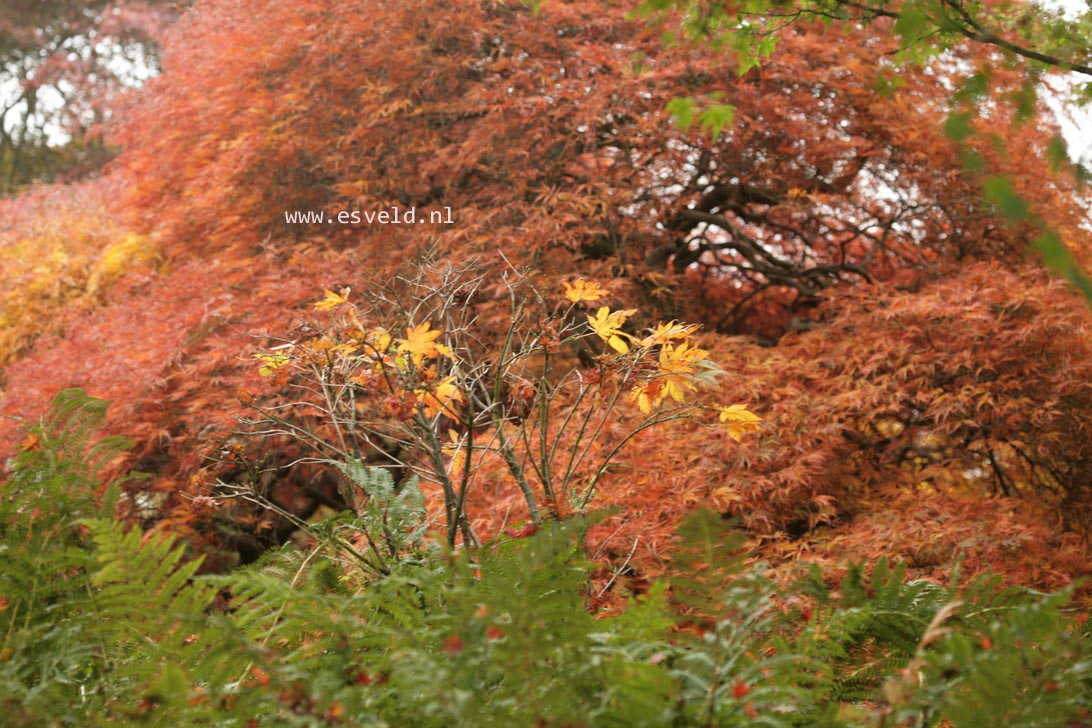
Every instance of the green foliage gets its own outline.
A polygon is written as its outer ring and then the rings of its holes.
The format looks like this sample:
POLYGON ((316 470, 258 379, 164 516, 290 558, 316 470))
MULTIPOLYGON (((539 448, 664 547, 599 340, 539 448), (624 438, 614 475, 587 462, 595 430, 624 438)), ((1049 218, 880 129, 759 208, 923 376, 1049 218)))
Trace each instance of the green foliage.
POLYGON ((200 684, 217 684, 224 664, 245 659, 246 651, 204 613, 215 596, 210 585, 193 581, 200 561, 186 561, 185 551, 170 538, 145 540, 138 529, 128 530, 114 520, 121 479, 100 485, 103 469, 129 446, 122 438, 94 439, 94 433, 105 417, 106 403, 70 389, 56 397, 50 418, 31 430, 25 449, 15 460, 0 502, 0 580, 2 644, 0 648, 0 693, 8 725, 81 724, 136 719, 155 706, 184 708, 197 719, 198 712, 186 703, 200 684))
POLYGON ((1079 289, 1088 300, 1092 301, 1092 280, 1081 269, 1057 234, 1050 230, 1046 230, 1032 243, 1047 265, 1063 276, 1079 289))
POLYGON ((681 542, 673 559, 672 595, 686 626, 701 628, 696 636, 692 628, 682 632, 693 637, 682 641, 670 669, 683 688, 685 722, 697 725, 717 724, 822 725, 831 721, 828 702, 825 709, 818 704, 826 693, 822 666, 798 652, 790 642, 788 616, 779 603, 783 594, 763 573, 762 565, 747 566, 745 539, 733 523, 706 509, 693 514, 680 525, 681 542))
POLYGON ((387 571, 387 560, 404 557, 410 552, 419 553, 424 549, 427 532, 425 498, 418 485, 418 479, 413 477, 397 488, 389 471, 381 468, 368 467, 358 460, 350 459, 343 463, 332 462, 366 498, 366 503, 360 510, 359 525, 373 548, 374 565, 381 571, 387 571))
POLYGON ((744 539, 733 524, 706 510, 683 523, 671 580, 656 583, 619 614, 594 616, 585 605, 591 567, 583 558, 582 536, 597 517, 546 521, 534 536, 470 549, 428 550, 421 496, 414 483, 396 490, 388 474, 352 463, 338 466, 368 498, 359 515, 339 515, 314 529, 310 548, 285 547, 234 573, 208 577, 175 539, 128 528, 113 519, 113 499, 96 497, 98 467, 124 443, 91 440, 106 405, 75 391, 59 397, 52 419, 36 430, 39 441, 16 460, 2 503, 3 646, 0 675, 6 722, 13 725, 146 723, 178 725, 242 725, 254 720, 287 725, 735 725, 808 726, 859 724, 1062 725, 1092 709, 1092 654, 1088 624, 1078 630, 1068 613, 1069 592, 1047 595, 1001 589, 997 579, 980 579, 964 590, 906 578, 904 566, 853 566, 836 590, 828 587, 818 572, 794 587, 779 585, 748 560, 744 539), (370 537, 385 549, 382 574, 369 567, 356 545, 370 537))
POLYGON ((983 187, 986 199, 996 206, 1009 222, 1018 222, 1028 217, 1028 204, 1015 191, 1011 179, 1001 176, 993 176, 984 180, 983 187))
POLYGON ((3 640, 0 646, 0 695, 5 713, 19 721, 48 711, 67 701, 92 667, 96 643, 90 633, 92 622, 76 618, 88 607, 88 573, 94 565, 86 532, 77 523, 83 517, 112 516, 118 495, 116 483, 105 489, 103 498, 96 497, 100 469, 128 445, 115 437, 92 442, 92 435, 105 417, 106 403, 89 398, 80 390, 66 390, 56 398, 51 417, 30 431, 23 451, 15 459, 0 499, 0 596, 4 597, 0 620, 3 640))
POLYGON ((920 638, 936 613, 951 597, 952 591, 931 582, 917 580, 905 581, 905 567, 901 565, 892 569, 885 560, 880 560, 867 578, 860 564, 851 567, 835 594, 822 587, 821 575, 813 574, 809 591, 816 597, 817 611, 805 635, 814 653, 822 655, 833 670, 833 686, 836 699, 847 702, 867 700, 876 694, 886 676, 904 667, 914 655, 920 638))
POLYGON ((938 632, 939 640, 924 651, 920 649, 914 666, 920 670, 917 684, 908 686, 904 677, 893 681, 884 689, 892 705, 892 719, 899 721, 909 719, 931 723, 947 720, 954 726, 995 725, 1018 726, 1066 726, 1079 717, 1085 721, 1092 712, 1092 658, 1090 652, 1088 622, 1079 630, 1068 610, 1068 592, 1028 599, 1015 599, 1002 606, 996 601, 985 609, 972 604, 961 605, 953 620, 960 626, 938 632))

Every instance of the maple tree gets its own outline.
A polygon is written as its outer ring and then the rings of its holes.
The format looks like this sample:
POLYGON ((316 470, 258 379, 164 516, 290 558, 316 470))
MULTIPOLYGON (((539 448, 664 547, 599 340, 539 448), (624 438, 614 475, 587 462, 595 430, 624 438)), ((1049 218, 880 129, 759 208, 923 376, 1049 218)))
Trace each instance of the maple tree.
POLYGON ((107 184, 85 184, 68 187, 43 187, 14 199, 0 199, 0 212, 8 224, 0 233, 0 287, 0 366, 15 361, 39 336, 59 333, 66 325, 65 316, 57 314, 66 310, 70 316, 94 307, 119 277, 133 268, 154 267, 159 259, 156 247, 146 238, 130 231, 107 209, 109 196, 117 189, 107 184))
MULTIPOLYGON (((1092 281, 1048 221, 1036 215, 1030 200, 1015 190, 1009 177, 989 173, 989 165, 966 139, 977 134, 987 137, 998 147, 1004 144, 1003 135, 978 122, 978 109, 997 91, 1013 106, 1012 123, 1013 128, 1035 115, 1040 96, 1055 97, 1061 92, 1046 70, 1072 71, 1072 83, 1060 85, 1083 107, 1092 99, 1092 49, 1088 41, 1092 27, 1092 13, 1011 2, 967 2, 915 0, 893 4, 884 1, 754 2, 740 6, 712 4, 699 0, 646 0, 638 12, 662 19, 678 15, 685 36, 705 41, 732 54, 742 73, 761 62, 761 58, 771 53, 785 28, 799 22, 868 24, 879 31, 897 36, 903 44, 890 54, 898 68, 910 62, 943 70, 952 77, 948 83, 955 108, 945 123, 946 134, 962 146, 963 165, 970 172, 983 176, 983 193, 1011 223, 1026 223, 1042 230, 1033 243, 1045 261, 1072 282, 1092 302, 1092 281), (991 62, 960 66, 950 53, 967 40, 993 48, 991 62), (991 84, 999 68, 1011 78, 1022 78, 1021 84, 999 92, 991 84)), ((1055 135, 1046 150, 1056 173, 1063 166, 1081 182, 1088 180, 1088 170, 1067 158, 1067 144, 1061 135, 1055 135)), ((715 134, 733 114, 733 106, 719 102, 701 113, 703 128, 712 128, 715 134)), ((694 113, 693 98, 675 99, 667 107, 688 124, 694 113)), ((664 38, 675 40, 670 29, 664 38)))
MULTIPOLYGON (((334 462, 382 464, 405 477, 412 475, 441 489, 447 542, 480 545, 466 514, 466 505, 490 459, 502 463, 522 495, 531 533, 541 525, 540 502, 555 520, 586 511, 611 463, 634 437, 648 429, 715 411, 735 441, 760 428, 761 419, 741 403, 717 407, 692 400, 699 387, 713 387, 721 372, 693 338, 697 327, 668 321, 637 337, 621 328, 636 311, 599 308, 593 316, 580 307, 610 295, 601 285, 581 279, 565 285, 566 307, 548 305, 549 296, 516 274, 495 286, 473 273, 473 261, 464 268, 427 268, 403 286, 386 286, 362 293, 362 306, 349 301, 350 289, 329 292, 311 308, 331 315, 325 325, 312 324, 315 335, 257 354, 261 375, 294 392, 288 404, 254 405, 260 416, 243 420, 257 436, 287 436, 334 462), (492 352, 494 336, 484 345, 475 320, 462 317, 457 303, 479 289, 512 301, 499 351, 492 352), (635 401, 640 416, 626 423, 625 401, 635 401), (591 366, 576 366, 583 357, 591 366)), ((242 497, 260 504, 269 504, 252 479, 235 484, 217 480, 217 492, 227 499, 242 497)), ((346 504, 358 509, 358 494, 348 487, 340 492, 346 504)))
MULTIPOLYGON (((1012 225, 982 192, 980 174, 964 166, 968 148, 1058 233, 1074 259, 1087 269, 1088 194, 1075 171, 1051 166, 1057 130, 1038 99, 1022 124, 1023 69, 998 63, 992 45, 959 42, 948 49, 957 62, 893 67, 902 39, 882 24, 793 22, 757 67, 698 41, 664 45, 661 29, 628 14, 636 2, 548 3, 536 14, 520 4, 457 3, 438 13, 433 3, 215 0, 188 12, 163 41, 163 70, 113 128, 111 139, 126 150, 97 185, 111 198, 111 240, 142 239, 156 252, 81 305, 65 294, 13 324, 26 350, 4 368, 4 413, 30 419, 61 389, 78 384, 113 402, 109 426, 137 440, 128 464, 153 476, 131 486, 126 508, 146 525, 180 533, 212 554, 211 568, 250 559, 296 530, 292 518, 343 505, 340 476, 314 463, 300 442, 242 436, 237 418, 251 406, 275 407, 295 400, 278 375, 289 361, 278 344, 313 339, 316 290, 335 315, 371 281, 412 277, 429 261, 477 260, 475 274, 494 285, 457 299, 485 348, 499 351, 513 311, 496 282, 514 266, 559 301, 586 306, 601 347, 622 357, 661 320, 700 324, 699 344, 662 346, 653 363, 678 372, 644 387, 623 404, 636 416, 690 393, 685 383, 700 349, 728 372, 711 396, 723 403, 747 402, 764 427, 739 444, 752 422, 728 409, 717 431, 682 423, 642 433, 604 470, 595 502, 623 509, 591 532, 590 553, 629 561, 633 585, 664 570, 675 523, 698 503, 739 516, 772 557, 873 555, 897 542, 919 571, 931 575, 961 553, 976 568, 991 565, 1028 584, 1057 585, 1071 579, 1088 547, 1088 324, 1080 299, 1044 274, 1028 247, 1041 231, 1028 221, 1012 225), (454 224, 287 224, 284 212, 390 209, 453 209, 454 224), (953 140, 951 95, 965 68, 977 69, 992 96, 967 96, 973 126, 999 130, 1002 146, 979 134, 953 140), (206 499, 215 483, 252 476, 281 511, 220 509, 206 499), (48 318, 54 335, 27 335, 48 318), (939 511, 947 526, 923 527, 939 511)), ((529 516, 524 495, 501 460, 485 465, 465 505, 470 529, 486 539, 529 516)), ((388 329, 390 345, 425 363, 437 352, 439 318, 421 317, 388 329)), ((422 399, 438 416, 455 400, 444 375, 422 399)), ((30 239, 32 212, 7 235, 30 239)), ((19 420, 7 418, 2 437, 13 449, 19 420)), ((4 203, 33 212, 33 197, 4 203)))

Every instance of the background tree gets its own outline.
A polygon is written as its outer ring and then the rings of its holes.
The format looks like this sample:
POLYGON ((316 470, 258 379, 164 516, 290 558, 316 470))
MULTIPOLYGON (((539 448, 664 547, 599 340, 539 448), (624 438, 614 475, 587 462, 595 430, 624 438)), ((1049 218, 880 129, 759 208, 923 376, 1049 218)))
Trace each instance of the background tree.
MULTIPOLYGON (((1036 215, 1034 200, 1024 197, 1006 176, 997 174, 966 139, 980 134, 1001 149, 1007 140, 997 130, 997 119, 984 123, 978 112, 984 99, 1000 93, 1005 103, 1013 107, 1011 122, 1013 130, 1034 115, 1042 97, 1070 96, 1067 101, 1085 108, 1092 99, 1092 12, 1064 4, 1045 6, 1033 3, 926 0, 892 3, 884 1, 756 2, 738 6, 708 3, 703 0, 646 0, 638 11, 672 25, 677 21, 685 36, 727 51, 744 71, 761 62, 788 30, 798 23, 820 23, 844 28, 864 25, 899 38, 902 46, 889 54, 898 68, 912 63, 949 76, 953 110, 945 125, 947 135, 963 145, 963 162, 968 171, 983 176, 983 194, 1011 222, 1040 229, 1033 243, 1047 264, 1065 276, 1092 302, 1092 281, 1047 218, 1036 215), (992 63, 961 63, 961 48, 969 42, 993 48, 992 63), (1023 79, 1020 88, 997 89, 992 81, 998 70, 1023 79), (1053 83, 1059 72, 1071 72, 1069 82, 1053 83)), ((1046 151, 1056 173, 1064 168, 1082 183, 1090 177, 1087 169, 1068 160, 1065 140, 1056 134, 1046 151)), ((730 105, 719 104, 703 112, 708 119, 723 118, 733 110, 730 105)), ((692 115, 692 99, 677 99, 675 115, 692 115)), ((1088 154, 1086 140, 1077 139, 1080 153, 1088 154)))
POLYGON ((0 194, 7 194, 36 180, 51 180, 61 175, 76 177, 98 168, 112 155, 101 137, 90 132, 109 117, 119 92, 144 81, 159 71, 158 40, 180 3, 157 0, 135 2, 50 0, 34 2, 4 0, 0 5, 0 194))

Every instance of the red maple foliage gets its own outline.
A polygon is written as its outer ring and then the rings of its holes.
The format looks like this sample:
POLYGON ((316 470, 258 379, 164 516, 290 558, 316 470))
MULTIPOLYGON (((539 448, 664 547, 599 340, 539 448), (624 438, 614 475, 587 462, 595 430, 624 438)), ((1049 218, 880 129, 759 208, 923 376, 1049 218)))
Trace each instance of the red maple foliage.
MULTIPOLYGON (((185 15, 165 42, 164 70, 114 133, 126 150, 104 184, 122 184, 116 215, 163 251, 161 266, 127 274, 96 310, 73 315, 62 336, 45 336, 5 371, 4 413, 32 417, 64 386, 80 385, 113 402, 111 426, 137 440, 131 464, 154 475, 133 503, 144 517, 214 547, 222 514, 192 499, 248 458, 266 462, 286 504, 313 507, 331 495, 303 495, 319 475, 285 466, 297 453, 279 441, 241 440, 234 434, 241 396, 275 403, 279 394, 258 376, 251 353, 292 332, 315 292, 410 271, 423 259, 479 259, 486 275, 524 266, 547 289, 574 273, 607 286, 618 302, 642 310, 641 324, 675 317, 705 324, 704 343, 728 371, 722 399, 746 402, 769 423, 759 438, 743 444, 690 424, 647 433, 611 471, 596 502, 625 508, 593 533, 592 552, 624 556, 636 537, 632 568, 655 574, 681 514, 704 503, 739 517, 772 554, 827 558, 899 552, 922 570, 944 568, 958 553, 1034 584, 1068 580, 1086 555, 1091 483, 1089 316, 1081 300, 1042 272, 1027 253, 1029 230, 1009 228, 985 202, 942 127, 947 114, 943 65, 902 73, 898 91, 883 60, 896 41, 871 30, 795 26, 766 65, 741 76, 714 50, 664 46, 657 31, 625 17, 626 2, 553 3, 539 16, 516 4, 473 3, 214 0, 185 15), (376 211, 391 207, 452 210, 454 224, 287 224, 286 211, 376 211), (673 125, 664 104, 678 97, 729 100, 736 122, 715 140, 704 130, 673 125)), ((1084 193, 1041 159, 1054 131, 1043 117, 1008 134, 1006 151, 980 149, 992 170, 1009 175, 1086 263, 1084 193)), ((477 529, 492 536, 525 517, 500 470, 484 473, 470 505, 477 529)), ((999 102, 978 109, 978 124, 1008 128, 1012 109, 999 102)), ((486 323, 502 315, 506 301, 469 300, 486 323)), ((254 513, 241 527, 270 537, 278 524, 254 513)), ((961 62, 989 65, 990 49, 968 48, 961 62)), ((1020 80, 1001 71, 992 76, 1000 94, 1020 80)), ((0 440, 15 443, 14 420, 4 420, 0 440)))

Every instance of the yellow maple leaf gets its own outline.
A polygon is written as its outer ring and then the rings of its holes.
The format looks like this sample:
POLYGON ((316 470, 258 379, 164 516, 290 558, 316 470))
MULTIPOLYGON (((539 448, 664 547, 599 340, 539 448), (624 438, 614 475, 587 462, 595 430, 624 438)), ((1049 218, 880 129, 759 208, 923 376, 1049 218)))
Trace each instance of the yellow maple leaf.
POLYGON ((260 376, 265 377, 271 377, 276 371, 289 363, 289 359, 288 355, 280 353, 274 353, 272 354, 256 354, 255 358, 264 363, 259 369, 260 376))
POLYGON ((465 398, 454 382, 455 377, 447 377, 439 382, 432 388, 419 390, 415 392, 423 408, 426 417, 431 418, 441 413, 453 418, 457 417, 456 405, 465 403, 465 398))
POLYGON ((694 390, 695 386, 693 376, 697 371, 697 363, 705 360, 710 352, 684 342, 678 345, 665 344, 659 354, 659 370, 658 375, 662 381, 664 390, 664 396, 670 396, 676 401, 681 403, 684 399, 685 389, 694 390))
POLYGON ((594 316, 587 316, 589 325, 595 333, 617 351, 622 354, 629 353, 629 347, 625 339, 633 339, 627 334, 622 332, 620 328, 630 316, 637 312, 633 309, 611 312, 608 307, 601 307, 594 316))
POLYGON ((686 340, 698 327, 697 325, 683 324, 672 321, 667 323, 662 323, 650 331, 649 335, 640 342, 642 347, 649 347, 657 345, 661 345, 676 340, 686 340))
POLYGON ((461 439, 454 429, 448 429, 448 442, 444 443, 442 447, 442 453, 450 458, 448 469, 448 474, 453 477, 462 470, 466 460, 466 454, 463 439, 461 439))
POLYGON ((659 380, 653 379, 642 383, 633 389, 630 398, 636 400, 639 408, 644 414, 650 414, 653 408, 659 404, 663 398, 663 385, 659 380))
POLYGON ((758 423, 762 422, 761 418, 748 410, 745 404, 736 404, 720 408, 719 420, 726 424, 731 437, 739 443, 742 439, 742 435, 758 431, 762 428, 758 423))
POLYGON ((324 289, 325 298, 313 304, 313 309, 319 311, 326 311, 331 310, 337 306, 348 302, 347 298, 350 292, 351 288, 343 288, 338 294, 324 289))
POLYGON ((598 301, 609 293, 596 283, 587 281, 582 279, 579 279, 571 284, 567 282, 563 283, 565 290, 564 296, 573 303, 598 301))
POLYGON ((630 397, 636 400, 641 411, 647 415, 668 396, 680 403, 684 402, 686 390, 696 390, 698 367, 708 357, 708 352, 686 342, 677 345, 670 343, 665 343, 660 351, 658 370, 654 377, 634 388, 630 397))
POLYGON ((450 354, 450 349, 435 341, 442 335, 441 331, 432 329, 428 321, 415 327, 407 328, 405 338, 399 339, 398 354, 410 354, 411 359, 416 366, 421 366, 425 359, 431 359, 450 354))
POLYGON ((383 354, 387 352, 392 342, 392 336, 386 329, 379 327, 368 332, 365 337, 365 342, 373 348, 376 353, 383 354))
POLYGON ((320 352, 332 350, 335 346, 334 342, 328 337, 323 336, 321 337, 315 337, 304 342, 305 346, 316 352, 320 352))

